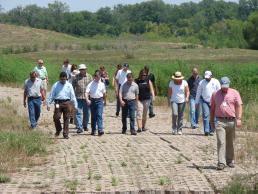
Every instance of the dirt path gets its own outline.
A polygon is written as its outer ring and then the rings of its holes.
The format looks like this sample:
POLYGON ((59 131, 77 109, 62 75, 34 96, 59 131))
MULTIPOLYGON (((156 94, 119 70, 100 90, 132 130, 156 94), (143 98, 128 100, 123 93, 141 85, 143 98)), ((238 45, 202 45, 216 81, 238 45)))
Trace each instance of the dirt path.
MULTIPOLYGON (((13 174, 11 183, 0 185, 0 193, 33 193, 42 192, 46 193, 57 192, 65 192, 70 191, 86 193, 101 191, 107 193, 112 193, 117 192, 124 193, 144 191, 147 193, 160 193, 167 190, 171 193, 178 193, 178 191, 185 193, 194 192, 199 193, 214 193, 215 190, 223 187, 231 178, 234 174, 245 174, 249 171, 237 165, 235 169, 227 168, 219 173, 216 169, 216 163, 217 159, 216 148, 216 141, 215 137, 204 137, 201 130, 193 130, 189 128, 184 128, 182 136, 172 136, 170 131, 171 125, 171 110, 163 108, 156 109, 157 116, 147 121, 149 130, 136 136, 124 135, 121 134, 121 117, 115 118, 115 108, 114 104, 110 104, 105 107, 104 114, 104 119, 105 135, 101 137, 91 137, 88 132, 77 136, 74 125, 70 125, 70 140, 56 139, 53 148, 54 152, 48 158, 48 163, 41 166, 36 166, 28 169, 24 168, 19 172, 13 174)), ((8 95, 18 104, 21 111, 27 114, 26 110, 22 106, 22 90, 15 88, 0 87, 0 98, 7 98, 8 95)), ((52 121, 53 109, 49 113, 44 106, 40 122, 40 129, 53 135, 54 131, 54 126, 52 121)))

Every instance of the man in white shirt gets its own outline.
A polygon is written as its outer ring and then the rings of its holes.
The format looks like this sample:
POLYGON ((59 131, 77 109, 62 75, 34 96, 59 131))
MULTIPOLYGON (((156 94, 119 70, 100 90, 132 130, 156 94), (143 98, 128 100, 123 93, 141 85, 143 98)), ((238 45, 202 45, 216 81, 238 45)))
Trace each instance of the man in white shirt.
POLYGON ((71 69, 72 65, 70 64, 69 63, 69 59, 65 59, 62 66, 61 72, 65 72, 67 75, 67 79, 69 80, 71 76, 71 69))
POLYGON ((196 106, 198 106, 200 102, 202 105, 202 110, 203 124, 205 136, 213 135, 214 129, 212 129, 209 121, 210 119, 210 104, 211 98, 213 93, 217 91, 221 88, 220 83, 218 80, 212 77, 212 72, 210 71, 205 71, 204 79, 200 81, 197 91, 195 102, 196 106))
MULTIPOLYGON (((116 78, 116 84, 117 82, 116 86, 115 91, 116 89, 117 105, 118 106, 120 107, 119 92, 120 88, 127 80, 127 74, 132 72, 127 68, 129 68, 129 64, 128 63, 124 63, 123 68, 119 70, 118 70, 115 80, 116 78)), ((116 116, 120 115, 119 114, 119 112, 116 112, 116 116)))
POLYGON ((94 76, 94 80, 87 85, 86 92, 85 96, 87 104, 90 105, 91 115, 91 126, 92 130, 91 135, 95 135, 96 131, 96 124, 98 127, 98 135, 100 136, 104 134, 103 125, 103 119, 102 117, 103 113, 104 105, 106 105, 106 89, 105 85, 101 80, 100 70, 96 70, 94 76))

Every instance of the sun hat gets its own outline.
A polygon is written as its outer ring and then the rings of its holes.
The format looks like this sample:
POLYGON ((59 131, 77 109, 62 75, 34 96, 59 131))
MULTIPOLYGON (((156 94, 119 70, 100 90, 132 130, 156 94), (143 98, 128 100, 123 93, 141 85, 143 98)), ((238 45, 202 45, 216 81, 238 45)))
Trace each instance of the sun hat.
POLYGON ((222 77, 220 81, 221 85, 221 88, 229 88, 230 83, 230 79, 227 77, 222 77))
POLYGON ((85 64, 80 64, 78 69, 81 70, 86 69, 87 68, 85 64))
POLYGON ((184 77, 181 72, 178 71, 174 73, 171 78, 174 80, 180 80, 184 79, 184 77))
POLYGON ((208 79, 212 77, 212 72, 210 71, 205 71, 204 78, 207 78, 208 79))

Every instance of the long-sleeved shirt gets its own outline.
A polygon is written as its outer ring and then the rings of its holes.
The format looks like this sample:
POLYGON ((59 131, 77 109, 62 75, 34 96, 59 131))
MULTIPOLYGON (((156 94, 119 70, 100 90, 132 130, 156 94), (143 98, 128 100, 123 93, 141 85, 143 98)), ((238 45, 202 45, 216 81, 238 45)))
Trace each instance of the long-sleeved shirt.
POLYGON ((212 94, 217 91, 221 88, 220 83, 217 79, 213 78, 211 78, 211 80, 209 82, 204 79, 200 81, 197 91, 195 102, 197 104, 199 104, 201 98, 205 101, 209 103, 211 99, 212 94))
POLYGON ((202 80, 200 76, 199 75, 195 78, 192 76, 187 80, 189 88, 190 94, 191 97, 195 98, 196 96, 198 86, 201 80, 202 80))
POLYGON ((49 107, 50 104, 55 100, 68 100, 68 99, 72 101, 76 109, 78 105, 77 102, 74 91, 72 84, 70 84, 67 80, 64 85, 59 81, 53 85, 50 93, 47 99, 47 106, 49 107))

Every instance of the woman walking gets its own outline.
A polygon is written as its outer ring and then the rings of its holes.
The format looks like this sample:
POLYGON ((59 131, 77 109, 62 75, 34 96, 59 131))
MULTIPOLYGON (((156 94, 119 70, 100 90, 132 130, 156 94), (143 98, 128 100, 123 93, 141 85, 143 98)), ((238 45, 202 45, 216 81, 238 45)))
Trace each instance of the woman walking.
POLYGON ((171 77, 172 79, 169 84, 168 93, 168 99, 172 109, 172 134, 175 135, 177 134, 182 135, 183 119, 183 115, 185 107, 185 103, 189 101, 189 90, 187 82, 184 79, 181 72, 175 72, 171 77))
POLYGON ((137 84, 139 88, 139 99, 137 105, 137 122, 138 128, 137 132, 139 133, 146 130, 147 113, 150 105, 151 99, 155 100, 155 97, 154 90, 152 82, 148 79, 148 75, 146 71, 143 69, 142 69, 139 74, 139 76, 135 81, 137 84))

